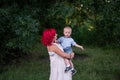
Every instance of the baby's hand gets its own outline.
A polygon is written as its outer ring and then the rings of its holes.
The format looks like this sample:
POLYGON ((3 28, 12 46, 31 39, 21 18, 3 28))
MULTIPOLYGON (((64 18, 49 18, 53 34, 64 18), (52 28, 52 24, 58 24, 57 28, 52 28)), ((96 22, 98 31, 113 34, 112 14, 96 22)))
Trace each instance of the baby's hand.
POLYGON ((76 44, 77 45, 74 45, 82 50, 84 50, 83 46, 76 44))
POLYGON ((80 49, 83 50, 84 50, 83 46, 80 46, 80 49))

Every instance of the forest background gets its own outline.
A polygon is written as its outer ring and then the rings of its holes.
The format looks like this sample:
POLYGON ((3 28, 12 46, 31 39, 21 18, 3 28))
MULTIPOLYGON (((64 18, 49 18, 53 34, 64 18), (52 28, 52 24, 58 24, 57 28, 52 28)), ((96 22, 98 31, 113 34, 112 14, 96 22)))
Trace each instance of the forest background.
POLYGON ((80 44, 86 46, 90 46, 113 49, 119 49, 120 47, 120 0, 1 0, 0 3, 0 56, 1 72, 3 71, 2 68, 4 66, 13 63, 17 63, 17 59, 21 57, 25 57, 31 55, 31 52, 36 44, 41 44, 41 40, 40 40, 43 30, 47 28, 51 28, 51 27, 56 29, 58 33, 58 37, 63 35, 63 28, 66 26, 70 26, 73 30, 72 36, 78 44, 80 44))

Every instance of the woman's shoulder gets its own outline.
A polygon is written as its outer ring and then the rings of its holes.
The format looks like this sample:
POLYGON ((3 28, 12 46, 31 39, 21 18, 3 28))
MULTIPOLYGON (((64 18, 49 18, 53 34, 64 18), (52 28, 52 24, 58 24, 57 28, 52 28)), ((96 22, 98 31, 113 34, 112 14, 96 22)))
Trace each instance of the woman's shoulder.
POLYGON ((54 43, 52 46, 53 49, 55 50, 62 49, 62 46, 58 43, 54 43))
POLYGON ((47 47, 48 48, 48 52, 51 52, 55 50, 57 46, 57 43, 53 43, 53 44, 47 47))

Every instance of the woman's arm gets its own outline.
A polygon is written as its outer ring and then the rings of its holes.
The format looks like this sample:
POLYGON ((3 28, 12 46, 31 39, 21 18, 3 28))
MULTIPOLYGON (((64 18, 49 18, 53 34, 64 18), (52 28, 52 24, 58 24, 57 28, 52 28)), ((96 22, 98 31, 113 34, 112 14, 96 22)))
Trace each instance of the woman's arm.
POLYGON ((52 51, 64 58, 73 58, 74 57, 74 53, 70 54, 68 54, 59 49, 56 45, 53 45, 49 47, 53 50, 52 51))

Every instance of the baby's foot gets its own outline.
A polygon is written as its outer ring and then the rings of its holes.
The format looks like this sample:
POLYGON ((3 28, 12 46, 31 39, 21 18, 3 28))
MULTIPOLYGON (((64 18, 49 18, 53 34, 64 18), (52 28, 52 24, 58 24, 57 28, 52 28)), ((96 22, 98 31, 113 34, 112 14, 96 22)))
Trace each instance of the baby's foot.
POLYGON ((67 72, 72 69, 70 65, 69 67, 66 67, 65 72, 67 72))
POLYGON ((77 72, 74 68, 73 70, 71 70, 73 76, 76 72, 77 72))

